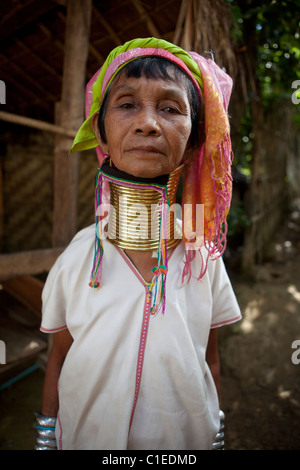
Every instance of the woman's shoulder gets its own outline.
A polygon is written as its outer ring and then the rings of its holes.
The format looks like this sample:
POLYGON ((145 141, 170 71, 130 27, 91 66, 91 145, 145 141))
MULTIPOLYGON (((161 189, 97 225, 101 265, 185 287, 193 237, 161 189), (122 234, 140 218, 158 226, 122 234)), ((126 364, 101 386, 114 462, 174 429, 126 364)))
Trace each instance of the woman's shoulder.
POLYGON ((78 231, 68 245, 63 251, 57 259, 55 265, 56 263, 57 268, 70 264, 79 260, 79 257, 82 261, 88 254, 89 256, 91 249, 93 249, 95 237, 95 224, 93 224, 78 231))

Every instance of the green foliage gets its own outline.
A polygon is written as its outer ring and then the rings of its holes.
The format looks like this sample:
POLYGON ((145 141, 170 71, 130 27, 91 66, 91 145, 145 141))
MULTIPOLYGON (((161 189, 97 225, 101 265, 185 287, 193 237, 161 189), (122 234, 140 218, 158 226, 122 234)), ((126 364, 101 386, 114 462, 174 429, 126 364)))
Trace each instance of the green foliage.
POLYGON ((245 211, 243 202, 242 201, 238 201, 238 203, 232 206, 230 210, 227 218, 228 228, 228 235, 229 237, 241 233, 245 227, 249 227, 251 224, 250 220, 245 211))
MULTIPOLYGON (((232 16, 234 25, 232 33, 238 47, 247 45, 247 33, 251 27, 256 29, 256 39, 257 63, 256 76, 260 85, 264 109, 269 111, 274 106, 279 107, 282 102, 290 100, 293 105, 294 113, 294 123, 300 128, 300 69, 299 65, 300 55, 300 27, 299 14, 300 0, 287 0, 283 1, 275 0, 266 1, 252 0, 227 0, 231 7, 232 16)), ((247 176, 251 175, 252 119, 251 109, 246 106, 240 126, 240 132, 241 138, 240 143, 235 150, 235 161, 242 173, 247 176)))
MULTIPOLYGON (((292 100, 292 96, 295 91, 292 87, 296 80, 300 80, 300 70, 299 66, 300 52, 300 31, 299 10, 300 4, 299 0, 287 0, 283 1, 273 0, 269 1, 247 0, 234 0, 230 1, 235 27, 233 33, 237 43, 240 44, 245 41, 244 28, 246 22, 252 21, 256 29, 257 53, 257 77, 261 87, 263 103, 266 107, 279 102, 283 99, 288 99, 292 100)), ((299 108, 295 102, 295 110, 296 120, 299 119, 299 108)), ((300 89, 300 85, 296 87, 300 89)))
MULTIPOLYGON (((256 55, 256 79, 260 87, 260 94, 265 114, 273 109, 280 109, 281 104, 286 104, 288 99, 294 108, 294 123, 300 127, 300 70, 299 66, 300 52, 300 27, 299 14, 300 0, 226 0, 231 9, 233 22, 232 35, 235 41, 237 50, 249 52, 255 41, 256 55)), ((240 124, 240 137, 239 142, 235 142, 234 155, 235 153, 234 164, 242 175, 247 178, 251 178, 253 143, 253 121, 256 117, 252 115, 253 108, 250 103, 253 98, 249 90, 248 102, 244 105, 244 111, 240 124)), ((249 225, 249 221, 241 202, 231 208, 228 218, 229 235, 236 234, 249 225)), ((247 60, 252 60, 250 55, 247 60)))
POLYGON ((242 175, 248 179, 251 177, 252 153, 253 140, 252 125, 252 116, 251 107, 245 106, 243 115, 240 122, 240 130, 239 128, 240 137, 239 141, 235 142, 234 153, 234 164, 242 175))

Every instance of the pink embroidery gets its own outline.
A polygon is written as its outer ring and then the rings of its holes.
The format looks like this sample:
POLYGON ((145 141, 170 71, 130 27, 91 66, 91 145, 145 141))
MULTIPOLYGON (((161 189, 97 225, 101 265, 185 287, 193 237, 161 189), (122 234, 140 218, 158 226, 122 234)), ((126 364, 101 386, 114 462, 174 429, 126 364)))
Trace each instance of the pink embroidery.
POLYGON ((220 322, 212 324, 211 323, 211 328, 214 328, 229 324, 237 321, 241 319, 242 317, 243 316, 239 315, 235 317, 231 319, 230 319, 220 322))
POLYGON ((136 382, 134 399, 133 404, 130 421, 129 430, 130 431, 134 414, 135 409, 139 393, 142 373, 144 358, 146 343, 149 324, 150 315, 151 297, 151 292, 146 284, 145 288, 147 289, 146 293, 146 297, 144 309, 143 321, 140 339, 140 342, 138 356, 136 374, 136 382))
POLYGON ((61 331, 67 329, 67 325, 64 325, 64 326, 52 329, 47 329, 42 327, 41 325, 40 330, 41 331, 45 333, 53 333, 61 331))

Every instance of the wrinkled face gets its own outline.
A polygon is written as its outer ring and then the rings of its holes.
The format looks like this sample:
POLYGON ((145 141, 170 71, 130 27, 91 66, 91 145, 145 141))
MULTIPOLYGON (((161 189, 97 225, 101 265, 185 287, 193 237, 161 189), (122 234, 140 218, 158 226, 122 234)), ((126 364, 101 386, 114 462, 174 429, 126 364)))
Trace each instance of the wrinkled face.
POLYGON ((188 141, 191 131, 191 110, 186 86, 178 81, 142 77, 138 78, 128 77, 122 74, 112 84, 104 121, 107 143, 102 142, 97 125, 98 112, 93 116, 92 127, 105 153, 109 154, 115 166, 119 169, 135 176, 150 178, 170 173, 178 167, 186 153, 188 141))

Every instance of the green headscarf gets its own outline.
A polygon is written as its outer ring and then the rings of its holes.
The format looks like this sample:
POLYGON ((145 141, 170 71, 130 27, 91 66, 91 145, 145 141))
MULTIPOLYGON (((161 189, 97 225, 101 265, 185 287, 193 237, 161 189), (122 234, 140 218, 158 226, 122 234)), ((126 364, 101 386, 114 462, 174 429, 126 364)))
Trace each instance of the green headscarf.
POLYGON ((109 85, 117 73, 129 62, 143 56, 158 56, 168 58, 182 68, 201 89, 203 89, 203 80, 198 66, 189 53, 177 46, 162 39, 150 38, 139 38, 127 42, 123 45, 116 47, 108 56, 103 65, 92 78, 87 86, 86 97, 86 119, 78 131, 71 148, 70 153, 89 149, 97 147, 99 144, 91 127, 91 120, 94 113, 99 111, 106 91, 109 85))

